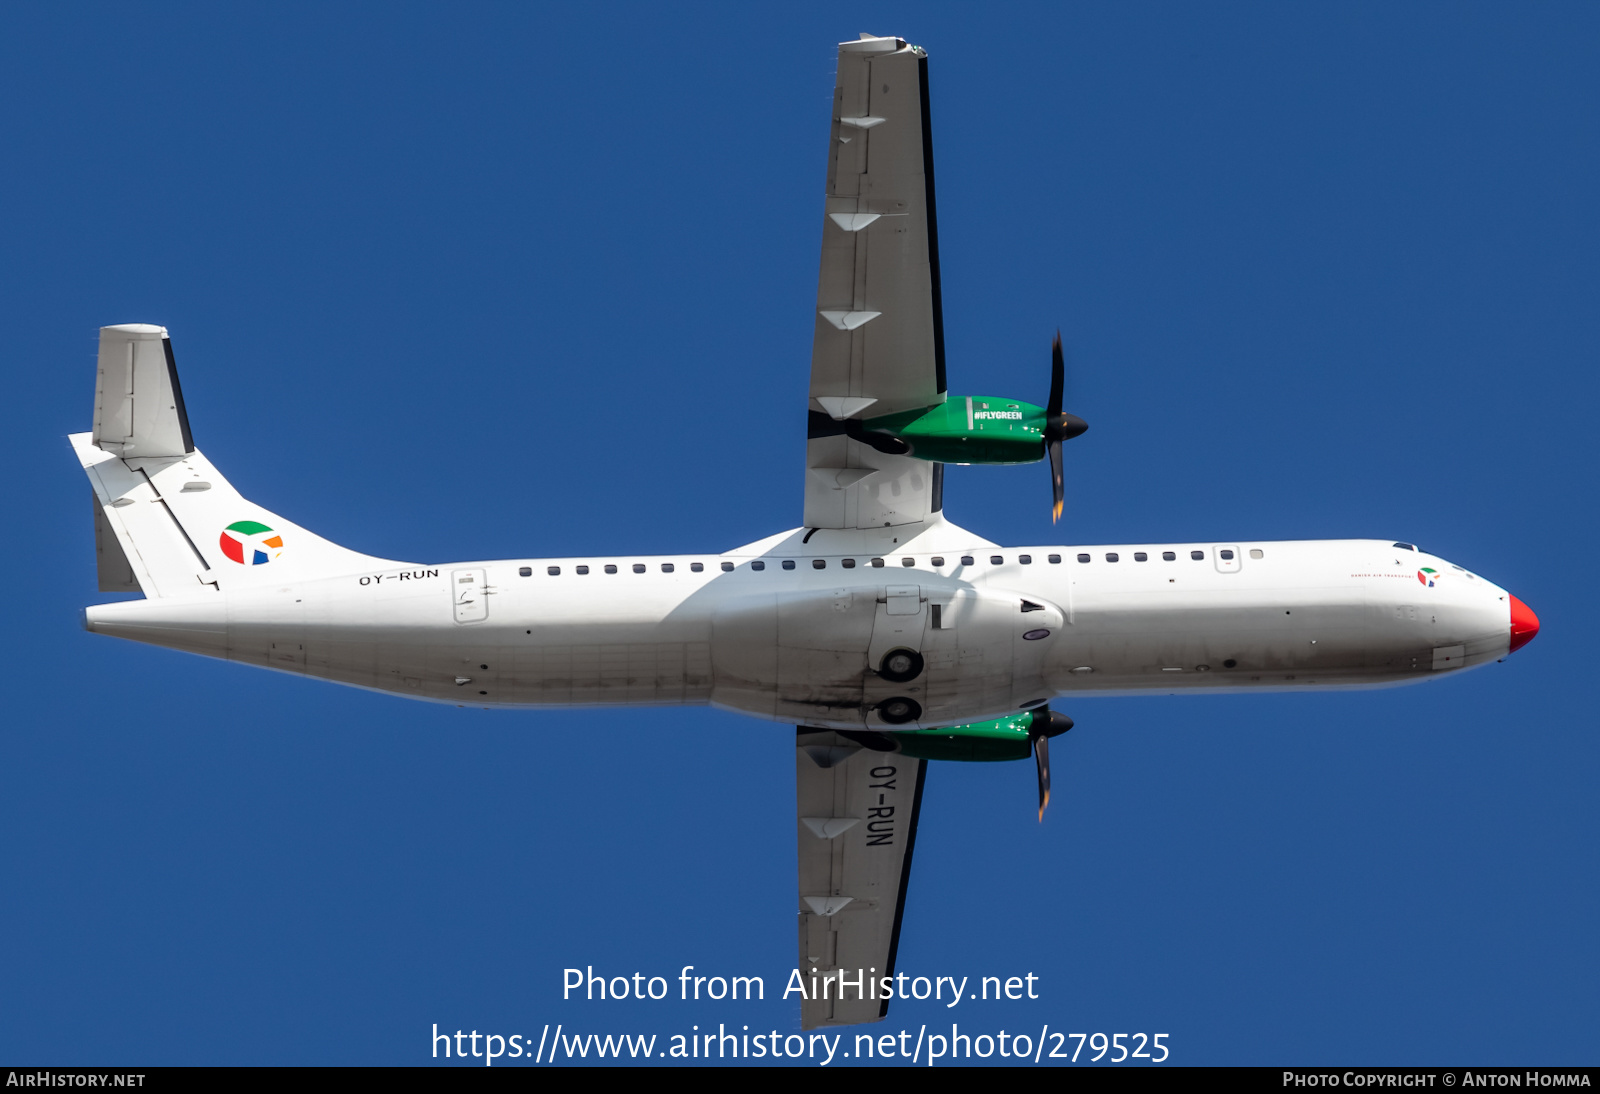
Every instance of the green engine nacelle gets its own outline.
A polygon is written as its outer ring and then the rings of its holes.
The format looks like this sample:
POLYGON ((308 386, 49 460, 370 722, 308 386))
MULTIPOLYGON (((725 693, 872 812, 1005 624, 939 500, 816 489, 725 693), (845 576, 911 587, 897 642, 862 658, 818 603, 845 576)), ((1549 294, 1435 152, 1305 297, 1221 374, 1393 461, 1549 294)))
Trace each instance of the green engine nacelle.
POLYGON ((914 731, 877 732, 850 731, 841 734, 871 749, 888 752, 893 751, 914 758, 974 762, 1007 761, 1028 758, 1032 753, 1031 731, 1034 724, 1033 711, 1024 711, 990 721, 944 728, 914 731))
POLYGON ((957 397, 930 409, 913 411, 862 421, 862 428, 900 439, 910 446, 909 455, 928 461, 961 464, 1011 465, 1037 462, 1045 456, 1044 433, 1046 414, 1044 408, 1022 401, 990 397, 957 397))

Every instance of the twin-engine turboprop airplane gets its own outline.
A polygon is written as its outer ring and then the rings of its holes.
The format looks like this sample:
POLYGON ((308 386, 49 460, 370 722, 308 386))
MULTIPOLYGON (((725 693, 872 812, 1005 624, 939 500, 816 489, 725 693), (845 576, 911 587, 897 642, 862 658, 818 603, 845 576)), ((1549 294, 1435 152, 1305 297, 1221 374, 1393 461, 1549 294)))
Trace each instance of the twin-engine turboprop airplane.
POLYGON ((677 556, 514 559, 423 565, 350 552, 243 498, 193 445, 166 330, 142 324, 102 329, 93 430, 71 438, 94 489, 100 589, 142 591, 145 599, 89 607, 83 615, 90 631, 437 702, 501 708, 705 703, 796 726, 799 964, 830 986, 801 1007, 804 1027, 878 1020, 888 1011, 875 979, 892 973, 927 761, 1037 758, 1041 816, 1048 792, 1048 738, 1072 726, 1050 703, 1082 695, 1380 686, 1432 679, 1503 658, 1538 633, 1534 613, 1494 583, 1405 542, 1364 540, 999 547, 944 518, 941 461, 1013 463, 1050 459, 1060 514, 1060 444, 1087 428, 1062 408, 1059 345, 1048 405, 946 393, 925 52, 896 38, 867 37, 840 45, 830 135, 808 417, 803 526, 728 551, 677 556))

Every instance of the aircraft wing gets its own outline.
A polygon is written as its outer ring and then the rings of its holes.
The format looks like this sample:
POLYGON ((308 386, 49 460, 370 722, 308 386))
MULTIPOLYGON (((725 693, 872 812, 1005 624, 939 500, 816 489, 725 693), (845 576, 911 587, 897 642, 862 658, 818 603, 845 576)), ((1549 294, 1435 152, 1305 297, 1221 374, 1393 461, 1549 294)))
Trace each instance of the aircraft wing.
POLYGON ((865 749, 835 732, 799 727, 797 735, 797 774, 799 914, 799 969, 806 991, 801 1009, 802 1029, 878 1021, 887 1014, 888 1002, 872 983, 893 974, 925 773, 926 761, 865 749))
POLYGON ((804 525, 811 528, 874 528, 923 522, 942 507, 942 465, 883 451, 858 438, 860 420, 943 403, 946 386, 925 52, 898 39, 866 37, 840 44, 830 139, 810 388, 804 525))

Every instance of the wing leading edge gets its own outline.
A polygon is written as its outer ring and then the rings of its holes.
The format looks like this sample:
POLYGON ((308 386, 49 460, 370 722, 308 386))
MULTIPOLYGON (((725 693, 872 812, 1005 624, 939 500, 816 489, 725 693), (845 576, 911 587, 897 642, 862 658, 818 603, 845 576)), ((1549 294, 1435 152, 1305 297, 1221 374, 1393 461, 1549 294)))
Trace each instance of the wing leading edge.
POLYGON ((920 523, 942 509, 942 466, 881 449, 860 438, 860 420, 940 404, 946 397, 942 317, 925 51, 896 38, 868 38, 840 44, 830 144, 808 413, 808 442, 804 524, 809 528, 862 529, 920 523))

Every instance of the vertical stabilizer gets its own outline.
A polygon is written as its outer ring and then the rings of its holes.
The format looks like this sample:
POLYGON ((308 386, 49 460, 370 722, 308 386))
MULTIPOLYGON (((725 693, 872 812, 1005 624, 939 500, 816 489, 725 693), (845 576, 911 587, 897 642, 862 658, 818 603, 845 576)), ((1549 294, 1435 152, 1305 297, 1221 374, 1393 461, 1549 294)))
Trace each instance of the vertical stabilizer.
POLYGON ((101 329, 93 432, 70 437, 95 492, 97 553, 101 591, 142 590, 147 597, 184 597, 266 585, 277 585, 402 564, 357 553, 326 540, 242 497, 193 444, 167 331, 159 326, 132 324, 101 329))

